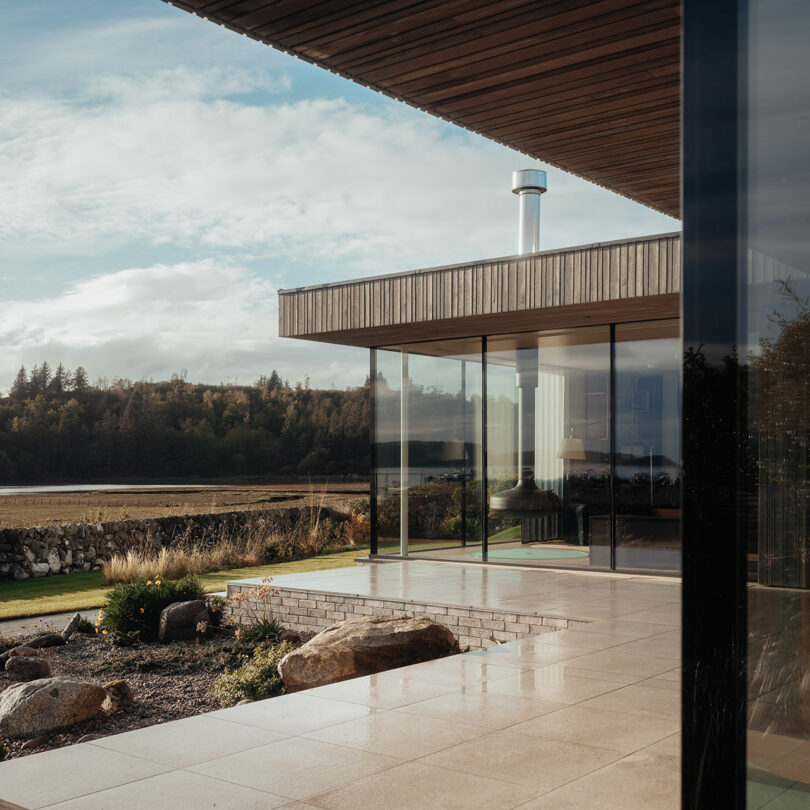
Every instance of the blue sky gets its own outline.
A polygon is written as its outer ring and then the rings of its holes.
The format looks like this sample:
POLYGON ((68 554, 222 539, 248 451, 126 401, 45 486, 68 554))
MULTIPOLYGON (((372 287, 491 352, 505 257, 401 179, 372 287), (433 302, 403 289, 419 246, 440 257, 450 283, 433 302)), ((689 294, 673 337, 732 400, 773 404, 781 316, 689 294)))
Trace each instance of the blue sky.
MULTIPOLYGON (((184 367, 191 381, 248 383, 274 368, 292 381, 310 375, 313 385, 360 385, 368 368, 365 351, 278 339, 276 291, 281 288, 510 254, 515 250, 517 201, 510 191, 510 171, 540 163, 156 0, 28 0, 0 5, 0 391, 7 389, 18 367, 42 361, 85 366, 92 377, 164 378, 184 367)), ((551 168, 544 202, 542 247, 552 248, 679 229, 678 222, 551 168)))

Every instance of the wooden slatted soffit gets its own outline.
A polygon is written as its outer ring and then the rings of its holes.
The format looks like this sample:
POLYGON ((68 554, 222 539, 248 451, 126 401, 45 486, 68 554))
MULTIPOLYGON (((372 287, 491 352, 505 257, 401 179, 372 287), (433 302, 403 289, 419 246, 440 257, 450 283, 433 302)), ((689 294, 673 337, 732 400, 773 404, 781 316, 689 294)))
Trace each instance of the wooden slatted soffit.
POLYGON ((679 216, 679 179, 680 5, 678 0, 555 0, 453 0, 418 2, 403 0, 165 0, 187 10, 318 65, 673 216, 679 216))

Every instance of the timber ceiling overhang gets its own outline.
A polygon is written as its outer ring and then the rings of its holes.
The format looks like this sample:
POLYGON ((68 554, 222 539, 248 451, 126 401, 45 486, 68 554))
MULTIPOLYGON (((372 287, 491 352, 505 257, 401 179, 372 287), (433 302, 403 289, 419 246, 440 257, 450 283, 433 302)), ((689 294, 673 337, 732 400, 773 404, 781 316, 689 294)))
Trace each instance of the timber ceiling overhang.
POLYGON ((322 67, 673 216, 679 216, 679 183, 680 3, 676 0, 447 0, 325 0, 165 0, 170 3, 322 67))

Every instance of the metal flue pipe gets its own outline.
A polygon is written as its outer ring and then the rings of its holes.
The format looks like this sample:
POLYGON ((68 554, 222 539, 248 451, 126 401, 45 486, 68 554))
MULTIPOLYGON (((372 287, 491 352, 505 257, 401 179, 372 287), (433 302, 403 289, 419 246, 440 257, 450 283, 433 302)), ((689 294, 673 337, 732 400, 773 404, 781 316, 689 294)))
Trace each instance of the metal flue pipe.
POLYGON ((512 175, 512 191, 519 196, 519 235, 518 254, 523 255, 540 251, 540 219, 541 195, 547 191, 547 179, 545 171, 532 169, 514 171, 512 175))
MULTIPOLYGON (((518 482, 516 486, 493 495, 490 500, 491 510, 505 512, 517 517, 529 518, 559 510, 559 500, 553 491, 540 490, 535 483, 535 400, 538 383, 538 351, 536 345, 529 347, 516 349, 516 386, 518 390, 518 482)), ((547 180, 545 171, 531 169, 512 172, 512 192, 518 194, 520 203, 519 226, 519 254, 523 255, 539 251, 540 229, 540 196, 547 190, 547 180)))

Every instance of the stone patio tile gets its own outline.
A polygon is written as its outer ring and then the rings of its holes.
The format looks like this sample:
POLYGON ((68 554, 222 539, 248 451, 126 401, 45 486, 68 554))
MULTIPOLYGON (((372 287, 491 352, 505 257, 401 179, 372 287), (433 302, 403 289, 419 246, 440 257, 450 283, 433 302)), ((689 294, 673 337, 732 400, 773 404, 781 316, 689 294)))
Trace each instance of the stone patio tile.
POLYGON ((453 686, 461 688, 468 684, 494 680, 505 677, 513 676, 517 672, 514 668, 492 664, 485 660, 480 660, 468 655, 457 655, 390 671, 386 674, 413 680, 422 681, 434 684, 453 686))
POLYGON ((657 717, 675 721, 679 721, 681 716, 681 698, 679 692, 654 688, 637 684, 633 684, 593 698, 586 701, 581 705, 588 707, 626 713, 632 715, 647 717, 657 717))
POLYGON ((402 712, 460 723, 468 723, 473 722, 477 725, 493 729, 502 729, 563 708, 563 704, 556 702, 529 699, 516 696, 467 691, 461 693, 457 692, 411 704, 402 708, 402 712))
POLYGON ((562 663, 561 665, 568 676, 612 682, 615 688, 636 683, 644 679, 644 676, 619 673, 603 670, 584 667, 578 665, 578 658, 574 660, 562 663))
POLYGON ((263 790, 292 799, 305 799, 309 796, 330 790, 402 763, 399 759, 310 739, 295 737, 189 767, 191 771, 259 790, 263 790))
POLYGON ((352 679, 309 690, 306 694, 316 697, 349 702, 380 709, 389 709, 396 708, 437 696, 454 692, 456 687, 445 684, 435 684, 399 677, 390 672, 352 679))
POLYGON ((625 614, 621 617, 628 620, 633 620, 665 625, 676 627, 681 625, 681 611, 680 607, 666 607, 653 610, 625 614))
POLYGON ((682 743, 680 731, 656 743, 645 748, 642 753, 649 756, 661 756, 670 757, 679 761, 681 756, 681 745, 682 743))
POLYGON ((566 646, 577 650, 581 649, 585 652, 605 649, 628 643, 631 639, 626 636, 612 633, 591 630, 589 624, 588 629, 573 628, 560 630, 553 634, 553 644, 559 646, 566 646))
POLYGON ((168 771, 170 767, 105 749, 86 743, 53 750, 30 756, 16 758, 0 764, 0 798, 21 805, 29 810, 36 810, 44 806, 159 774, 168 771))
POLYGON ((537 717, 512 727, 513 731, 549 739, 595 746, 626 754, 632 753, 665 739, 678 732, 680 725, 678 721, 650 717, 641 722, 636 716, 623 713, 592 708, 579 704, 537 717))
POLYGON ((467 723, 460 723, 424 716, 418 716, 398 710, 392 710, 316 731, 306 735, 307 739, 315 739, 355 749, 360 749, 406 760, 415 759, 425 755, 489 733, 489 728, 470 724, 476 717, 470 716, 467 723))
POLYGON ((573 659, 592 651, 586 648, 555 644, 557 632, 542 636, 543 640, 515 642, 490 647, 470 652, 467 657, 472 660, 484 662, 500 666, 506 666, 521 669, 538 667, 573 659), (547 637, 549 642, 545 643, 547 637))
POLYGON ((452 810, 509 810, 523 803, 534 793, 531 789, 497 780, 484 775, 459 773, 418 763, 407 763, 349 785, 311 798, 310 802, 316 806, 330 810, 427 810, 431 809, 452 810))
POLYGON ((588 631, 593 632, 613 633, 620 635, 627 636, 631 639, 643 638, 656 635, 673 630, 672 626, 659 623, 622 617, 593 623, 587 627, 588 631))
POLYGON ((208 717, 275 731, 284 734, 302 734, 331 725, 364 716, 374 712, 373 708, 344 701, 331 700, 302 693, 294 693, 210 713, 208 717))
POLYGON ((482 692, 497 695, 512 695, 528 699, 566 704, 574 704, 619 688, 622 686, 614 682, 592 678, 585 678, 572 675, 569 669, 561 664, 533 670, 526 670, 515 673, 512 677, 493 681, 480 685, 471 685, 465 688, 464 693, 475 694, 482 692))
POLYGON ((672 669, 673 659, 656 656, 622 652, 614 649, 593 652, 577 658, 575 662, 575 666, 586 669, 609 673, 632 676, 639 678, 651 677, 672 669))
POLYGON ((270 730, 214 718, 207 714, 148 727, 125 733, 113 735, 94 741, 93 745, 140 757, 173 767, 179 768, 284 739, 285 735, 270 730))
POLYGON ((621 754, 597 747, 540 738, 506 729, 425 757, 419 762, 471 774, 497 774, 498 779, 529 787, 538 795, 567 783, 620 758, 621 754))
POLYGON ((680 769, 668 758, 649 757, 642 754, 633 754, 576 780, 521 806, 520 810, 580 810, 597 807, 601 810, 677 810, 680 806, 680 769))
POLYGON ((674 680, 658 676, 638 681, 638 685, 653 688, 665 689, 669 691, 676 692, 680 694, 681 690, 681 685, 680 680, 674 680))
POLYGON ((645 638, 622 644, 615 649, 620 651, 652 655, 671 658, 679 663, 681 656, 681 642, 680 633, 670 631, 662 634, 645 638))
POLYGON ((64 802, 48 806, 48 810, 110 810, 114 808, 124 810, 153 810, 158 807, 171 806, 180 810, 205 810, 210 807, 219 810, 270 810, 283 806, 289 799, 270 793, 252 789, 182 770, 177 770, 64 802))

